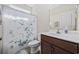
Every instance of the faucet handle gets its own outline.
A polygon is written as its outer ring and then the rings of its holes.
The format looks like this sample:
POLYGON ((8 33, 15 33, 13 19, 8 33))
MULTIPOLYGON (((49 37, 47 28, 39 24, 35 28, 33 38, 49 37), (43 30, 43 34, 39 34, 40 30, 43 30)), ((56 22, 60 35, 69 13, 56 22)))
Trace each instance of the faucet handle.
POLYGON ((57 28, 57 33, 60 34, 60 30, 58 29, 57 28))

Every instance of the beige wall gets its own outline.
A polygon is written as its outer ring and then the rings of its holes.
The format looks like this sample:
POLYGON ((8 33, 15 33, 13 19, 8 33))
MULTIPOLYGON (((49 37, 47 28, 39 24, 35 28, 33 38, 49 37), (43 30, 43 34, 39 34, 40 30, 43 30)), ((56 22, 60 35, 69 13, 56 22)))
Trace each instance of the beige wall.
POLYGON ((37 5, 36 8, 37 15, 38 25, 38 33, 42 32, 46 32, 49 31, 49 8, 47 8, 47 5, 37 5))
POLYGON ((48 9, 54 8, 60 5, 56 5, 46 4, 36 4, 38 5, 34 5, 32 9, 32 11, 33 9, 32 14, 37 16, 38 24, 38 33, 44 32, 48 32, 50 28, 49 24, 50 20, 50 11, 49 13, 50 10, 48 9))
POLYGON ((77 19, 78 17, 77 24, 77 29, 79 32, 79 4, 78 6, 78 10, 77 11, 78 15, 77 19))

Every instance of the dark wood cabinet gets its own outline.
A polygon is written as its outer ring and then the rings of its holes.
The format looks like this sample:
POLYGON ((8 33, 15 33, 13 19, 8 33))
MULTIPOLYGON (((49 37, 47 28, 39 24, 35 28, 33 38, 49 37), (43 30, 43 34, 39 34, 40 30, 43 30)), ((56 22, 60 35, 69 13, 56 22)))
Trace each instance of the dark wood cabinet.
POLYGON ((79 43, 78 45, 78 49, 77 50, 79 54, 79 43))
POLYGON ((45 35, 42 34, 41 37, 41 53, 44 54, 75 54, 79 53, 79 44, 77 43, 72 42, 63 40, 64 39, 60 39, 58 38, 52 37, 45 35))
POLYGON ((62 49, 55 46, 54 45, 52 54, 68 54, 70 53, 62 49))
POLYGON ((42 42, 42 46, 41 44, 42 48, 42 53, 47 54, 51 54, 51 48, 50 44, 46 43, 47 42, 42 42))

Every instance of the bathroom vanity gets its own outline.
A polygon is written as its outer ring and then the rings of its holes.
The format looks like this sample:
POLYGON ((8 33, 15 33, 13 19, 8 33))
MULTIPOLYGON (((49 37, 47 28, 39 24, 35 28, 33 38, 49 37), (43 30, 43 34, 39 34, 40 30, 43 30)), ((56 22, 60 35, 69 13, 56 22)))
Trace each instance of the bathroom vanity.
POLYGON ((79 52, 79 38, 77 37, 79 37, 78 33, 76 34, 68 33, 70 34, 64 34, 50 33, 42 33, 41 36, 41 53, 44 54, 78 54, 79 52))
POLYGON ((0 36, 0 55, 2 51, 2 40, 0 36))

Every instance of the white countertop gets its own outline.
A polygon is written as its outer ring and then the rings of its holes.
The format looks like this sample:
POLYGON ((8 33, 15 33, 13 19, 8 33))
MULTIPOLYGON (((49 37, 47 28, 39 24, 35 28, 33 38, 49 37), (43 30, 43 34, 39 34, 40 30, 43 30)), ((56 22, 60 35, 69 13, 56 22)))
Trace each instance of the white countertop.
POLYGON ((67 41, 68 41, 76 43, 79 43, 79 32, 75 31, 71 31, 71 32, 66 33, 68 34, 62 33, 59 34, 55 32, 47 32, 41 33, 48 36, 59 38, 67 41))

